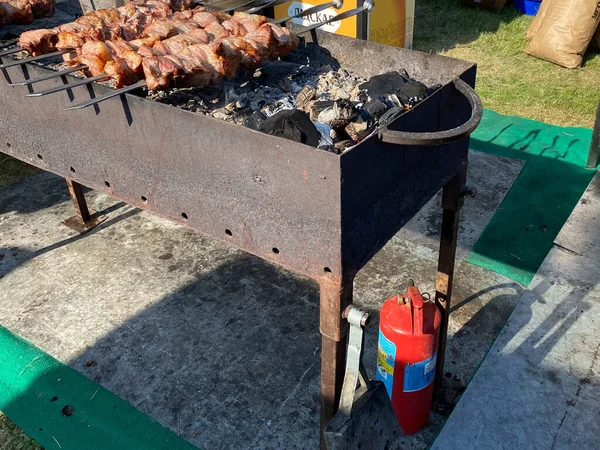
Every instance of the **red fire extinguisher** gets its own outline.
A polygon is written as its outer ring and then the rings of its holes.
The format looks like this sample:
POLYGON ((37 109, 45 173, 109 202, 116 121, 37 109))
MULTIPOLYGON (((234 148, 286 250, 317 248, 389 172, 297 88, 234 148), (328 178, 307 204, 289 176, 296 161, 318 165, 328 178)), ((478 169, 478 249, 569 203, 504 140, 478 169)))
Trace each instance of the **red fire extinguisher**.
POLYGON ((434 302, 424 300, 417 286, 409 286, 405 294, 388 299, 383 305, 380 312, 380 326, 376 377, 384 383, 403 432, 409 434, 416 432, 428 422, 432 401, 441 314, 434 302))

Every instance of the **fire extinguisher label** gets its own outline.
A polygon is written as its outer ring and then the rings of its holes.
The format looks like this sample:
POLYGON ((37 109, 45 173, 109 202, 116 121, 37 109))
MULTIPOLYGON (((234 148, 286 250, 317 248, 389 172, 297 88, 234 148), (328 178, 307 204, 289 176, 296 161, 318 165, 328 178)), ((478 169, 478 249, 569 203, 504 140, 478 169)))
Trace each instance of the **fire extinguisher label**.
POLYGON ((389 397, 391 398, 392 394, 394 371, 394 366, 396 354, 396 345, 385 337, 385 336, 380 329, 379 334, 376 379, 382 381, 386 388, 389 397))
POLYGON ((435 373, 437 350, 432 356, 424 361, 405 366, 404 381, 404 392, 412 392, 420 390, 429 385, 433 380, 435 373))

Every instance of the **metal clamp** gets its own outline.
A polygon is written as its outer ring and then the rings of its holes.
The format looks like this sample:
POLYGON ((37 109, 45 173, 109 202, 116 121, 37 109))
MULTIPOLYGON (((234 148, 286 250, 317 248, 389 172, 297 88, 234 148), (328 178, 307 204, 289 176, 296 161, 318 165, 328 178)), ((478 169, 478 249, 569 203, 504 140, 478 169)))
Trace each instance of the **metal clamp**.
POLYGON ((367 325, 370 320, 369 314, 358 309, 350 305, 344 312, 342 316, 348 320, 350 327, 345 374, 342 388, 339 406, 339 412, 349 417, 355 400, 361 397, 368 390, 368 378, 362 362, 362 349, 364 342, 364 337, 363 328, 367 325), (360 380, 360 385, 357 389, 357 384, 360 380))
POLYGON ((472 87, 462 80, 458 79, 453 82, 457 90, 466 97, 470 104, 472 109, 472 115, 470 119, 460 126, 447 130, 435 132, 410 132, 391 130, 386 126, 380 130, 378 134, 381 141, 387 143, 403 145, 438 146, 456 141, 467 137, 476 129, 480 122, 483 114, 483 107, 479 97, 472 87))

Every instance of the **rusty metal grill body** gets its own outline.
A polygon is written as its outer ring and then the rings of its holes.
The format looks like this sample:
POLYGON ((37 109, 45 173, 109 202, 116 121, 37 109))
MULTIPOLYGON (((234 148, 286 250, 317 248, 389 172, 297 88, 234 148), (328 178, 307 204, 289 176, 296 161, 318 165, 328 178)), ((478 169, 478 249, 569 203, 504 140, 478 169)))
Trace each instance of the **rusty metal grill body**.
MULTIPOLYGON (((220 239, 265 259, 317 280, 321 287, 321 331, 324 336, 322 387, 325 422, 335 410, 343 373, 346 331, 339 315, 352 298, 352 281, 356 273, 434 194, 451 180, 459 180, 448 195, 464 182, 468 151, 468 138, 440 146, 406 146, 383 143, 375 134, 341 155, 337 155, 129 94, 80 111, 64 111, 65 107, 111 91, 102 85, 85 86, 39 99, 24 99, 25 88, 9 88, 7 84, 24 78, 23 68, 10 68, 0 78, 0 150, 16 158, 220 239)), ((475 80, 475 64, 320 32, 306 38, 307 49, 318 46, 328 51, 343 66, 365 77, 405 68, 412 77, 429 85, 440 83, 444 86, 388 127, 393 130, 432 132, 456 127, 471 117, 471 108, 452 82, 460 78, 473 87, 475 80)), ((41 66, 25 65, 28 78, 38 77, 50 72, 41 66)), ((39 83, 36 91, 63 84, 60 78, 39 83)), ((449 299, 452 277, 449 273, 450 287, 437 289, 449 299)), ((452 227, 457 220, 457 215, 446 219, 444 227, 452 227)), ((445 264, 453 267, 453 248, 445 264)))

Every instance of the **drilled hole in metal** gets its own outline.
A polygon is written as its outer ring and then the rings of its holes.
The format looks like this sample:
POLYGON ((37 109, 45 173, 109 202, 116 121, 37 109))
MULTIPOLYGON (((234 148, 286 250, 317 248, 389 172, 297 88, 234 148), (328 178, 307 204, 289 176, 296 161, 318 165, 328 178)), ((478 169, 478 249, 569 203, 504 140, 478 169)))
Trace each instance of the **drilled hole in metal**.
POLYGON ((181 217, 186 220, 188 219, 188 215, 185 213, 181 213, 181 217))
POLYGON ((74 167, 71 166, 70 169, 71 172, 74 173, 76 172, 74 168, 74 167))
POLYGON ((231 230, 227 229, 225 231, 226 235, 231 236, 232 236, 232 234, 231 230))
POLYGON ((41 160, 43 160, 43 156, 41 154, 37 154, 37 158, 41 160))
POLYGON ((275 254, 279 254, 280 252, 278 248, 274 247, 273 249, 272 247, 272 252, 275 254))
POLYGON ((328 267, 324 267, 324 272, 326 273, 330 273, 332 272, 330 268, 328 267))
POLYGON ((111 186, 110 182, 109 181, 105 181, 104 183, 107 188, 110 188, 111 186))
POLYGON ((147 203, 148 200, 146 196, 142 195, 141 198, 141 199, 143 203, 147 203))

